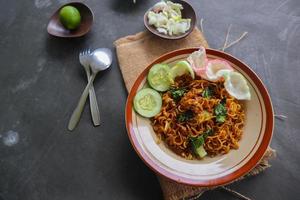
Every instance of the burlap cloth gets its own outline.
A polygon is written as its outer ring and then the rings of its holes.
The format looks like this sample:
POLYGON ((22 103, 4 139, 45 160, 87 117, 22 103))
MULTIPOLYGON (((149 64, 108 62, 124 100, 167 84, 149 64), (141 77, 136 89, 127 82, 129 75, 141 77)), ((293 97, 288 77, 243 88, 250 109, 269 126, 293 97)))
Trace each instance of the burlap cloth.
MULTIPOLYGON (((178 49, 183 48, 204 46, 205 47, 209 47, 207 42, 202 33, 197 27, 188 37, 183 39, 174 41, 164 40, 157 37, 148 32, 141 32, 134 35, 130 35, 119 39, 114 43, 115 45, 119 64, 127 90, 130 91, 131 87, 138 76, 148 64, 152 62, 156 58, 168 52, 178 49)), ((207 190, 212 188, 194 187, 177 183, 160 176, 158 176, 165 200, 188 199, 196 196, 198 197, 207 190)), ((255 175, 269 167, 270 167, 268 160, 275 155, 275 151, 269 147, 265 155, 257 166, 245 176, 240 179, 242 179, 248 176, 255 175)))

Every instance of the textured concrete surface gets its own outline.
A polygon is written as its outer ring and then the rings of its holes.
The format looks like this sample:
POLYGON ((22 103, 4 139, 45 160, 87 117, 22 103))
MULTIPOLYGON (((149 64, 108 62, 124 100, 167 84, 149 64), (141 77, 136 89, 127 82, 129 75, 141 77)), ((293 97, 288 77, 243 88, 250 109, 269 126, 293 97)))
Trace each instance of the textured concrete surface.
MULTIPOLYGON (((49 36, 46 31, 48 20, 54 11, 67 0, 39 0, 23 1, 0 1, 0 88, 0 200, 53 200, 136 199, 162 199, 161 191, 155 176, 136 155, 127 138, 124 120, 124 109, 127 93, 123 84, 119 68, 115 57, 111 69, 101 74, 94 83, 102 117, 102 126, 93 128, 88 106, 86 106, 79 126, 72 134, 66 130, 68 120, 86 83, 84 71, 78 61, 78 52, 85 48, 109 47, 114 51, 113 41, 122 36, 135 33, 144 29, 142 17, 146 9, 156 1, 138 0, 137 5, 132 5, 130 0, 88 0, 84 1, 94 10, 95 18, 92 30, 86 37, 77 39, 60 39, 49 36)), ((211 47, 218 48, 222 46, 226 30, 229 24, 233 24, 231 38, 232 40, 245 30, 249 32, 248 38, 227 51, 249 64, 258 73, 268 88, 271 95, 276 113, 289 116, 287 121, 276 120, 275 130, 272 145, 278 152, 277 159, 272 161, 272 167, 260 175, 235 184, 231 187, 254 199, 297 199, 300 195, 300 134, 299 130, 300 104, 300 89, 298 80, 300 76, 300 0, 251 0, 247 1, 231 0, 189 0, 195 8, 199 18, 204 18, 205 34, 211 47)), ((205 194, 202 199, 236 199, 229 194, 216 190, 205 194)))

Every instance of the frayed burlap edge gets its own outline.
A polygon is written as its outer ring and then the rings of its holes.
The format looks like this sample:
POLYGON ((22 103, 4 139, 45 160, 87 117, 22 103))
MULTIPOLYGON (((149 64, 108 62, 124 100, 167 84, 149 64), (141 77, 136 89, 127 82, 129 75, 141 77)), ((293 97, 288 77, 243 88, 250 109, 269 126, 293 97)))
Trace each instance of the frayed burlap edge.
MULTIPOLYGON (((217 187, 210 188, 206 187, 197 187, 181 184, 160 176, 158 176, 158 179, 160 183, 163 193, 163 195, 165 200, 171 200, 188 199, 190 200, 198 198, 206 191, 209 190, 216 189, 217 187)), ((242 177, 234 181, 234 182, 242 180, 250 176, 254 176, 260 173, 270 167, 269 160, 276 157, 276 151, 273 149, 269 147, 261 160, 258 165, 257 165, 248 173, 242 177)))

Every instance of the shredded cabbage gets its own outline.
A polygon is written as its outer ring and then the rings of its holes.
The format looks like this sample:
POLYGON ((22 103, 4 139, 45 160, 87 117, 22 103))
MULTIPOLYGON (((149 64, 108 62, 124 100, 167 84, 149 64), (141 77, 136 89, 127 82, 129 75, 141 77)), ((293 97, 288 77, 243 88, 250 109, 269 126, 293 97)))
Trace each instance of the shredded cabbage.
POLYGON ((166 28, 157 28, 157 31, 164 34, 167 34, 168 32, 166 28))
POLYGON ((183 8, 183 6, 182 5, 178 3, 174 3, 170 1, 166 1, 168 2, 166 3, 168 7, 176 12, 181 15, 181 11, 183 8))
POLYGON ((152 11, 151 10, 148 14, 148 21, 150 25, 153 25, 158 28, 167 25, 168 21, 167 15, 166 17, 163 13, 155 13, 152 11))
POLYGON ((170 1, 164 2, 166 1, 162 1, 157 3, 153 6, 152 11, 148 11, 148 21, 149 25, 151 25, 155 26, 158 32, 172 36, 173 35, 179 35, 184 33, 188 30, 190 29, 191 19, 183 19, 182 16, 181 11, 184 7, 182 5, 178 3, 174 3, 170 1))
POLYGON ((162 10, 168 6, 166 2, 164 1, 162 1, 157 3, 151 8, 154 10, 162 10))

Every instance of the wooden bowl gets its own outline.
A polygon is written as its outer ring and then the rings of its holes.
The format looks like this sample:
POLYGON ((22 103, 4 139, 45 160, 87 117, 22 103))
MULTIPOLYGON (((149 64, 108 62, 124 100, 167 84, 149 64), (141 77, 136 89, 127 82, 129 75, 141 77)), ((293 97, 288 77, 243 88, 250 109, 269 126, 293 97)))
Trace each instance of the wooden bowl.
POLYGON ((179 3, 183 6, 183 10, 181 10, 183 19, 184 18, 188 18, 191 19, 191 25, 189 30, 184 33, 180 35, 174 35, 172 36, 168 35, 158 32, 154 26, 150 25, 149 26, 148 20, 148 16, 147 18, 148 12, 152 10, 152 7, 145 13, 144 18, 144 24, 147 29, 152 33, 157 36, 165 39, 174 40, 180 39, 185 37, 189 35, 193 30, 195 26, 197 18, 195 12, 193 8, 190 4, 185 1, 181 0, 173 0, 171 1, 175 3, 179 3))
POLYGON ((58 37, 70 38, 83 36, 84 35, 89 32, 90 29, 93 23, 93 13, 91 9, 86 5, 84 3, 76 2, 72 2, 61 6, 51 17, 47 27, 48 34, 58 37), (64 27, 61 23, 59 19, 59 12, 61 8, 68 5, 73 6, 79 10, 81 17, 81 22, 78 28, 74 30, 69 30, 64 27))
POLYGON ((238 149, 232 149, 226 154, 213 157, 208 156, 200 160, 188 160, 181 157, 176 154, 163 142, 157 142, 159 140, 151 125, 151 121, 135 113, 133 106, 133 99, 137 92, 147 84, 147 75, 149 70, 154 64, 161 63, 165 63, 172 67, 176 63, 181 60, 185 60, 190 54, 199 48, 189 48, 174 51, 161 56, 148 65, 142 73, 137 78, 128 96, 125 113, 126 121, 126 126, 129 138, 135 150, 142 160, 154 171, 162 176, 180 183, 196 186, 211 187, 227 184, 238 179, 246 174, 257 165, 265 153, 271 141, 274 125, 274 116, 272 104, 270 97, 266 88, 261 80, 250 67, 236 58, 226 53, 211 49, 205 49, 209 59, 219 59, 227 61, 232 67, 246 78, 251 92, 251 100, 241 102, 245 108, 245 123, 243 129, 243 135, 240 141, 238 149))

